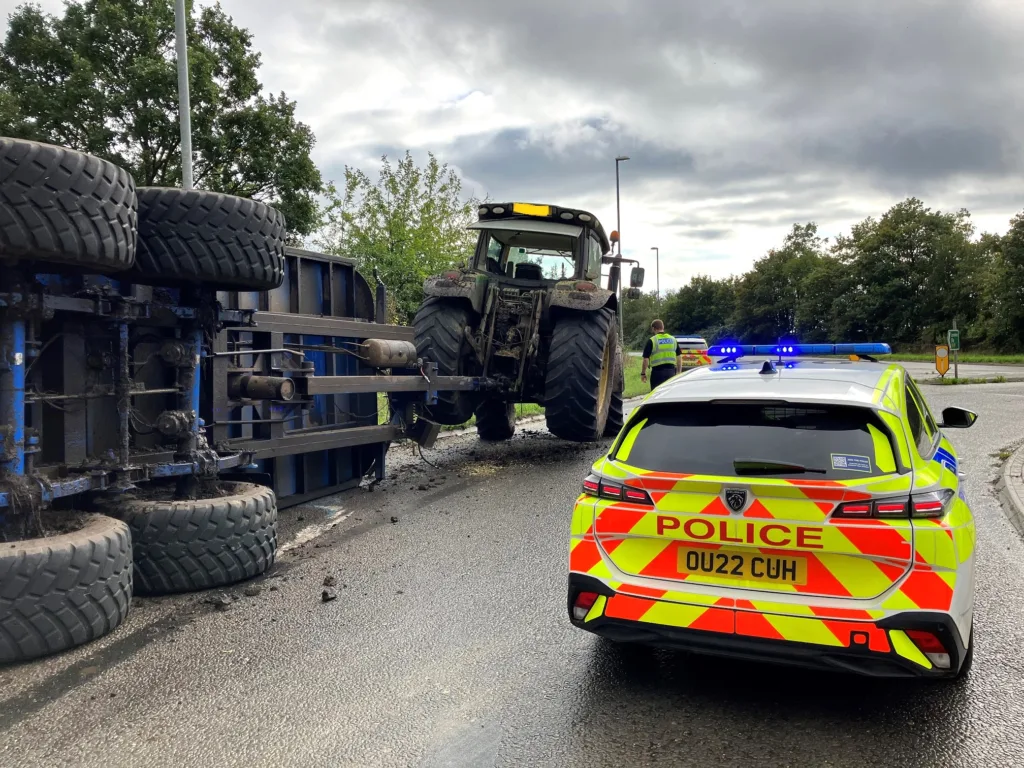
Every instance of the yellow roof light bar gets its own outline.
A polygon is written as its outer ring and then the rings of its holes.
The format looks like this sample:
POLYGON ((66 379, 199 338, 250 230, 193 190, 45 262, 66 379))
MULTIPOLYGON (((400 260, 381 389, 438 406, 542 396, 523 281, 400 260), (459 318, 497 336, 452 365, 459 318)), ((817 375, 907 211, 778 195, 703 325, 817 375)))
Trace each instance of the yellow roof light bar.
POLYGON ((548 205, 540 205, 525 203, 513 203, 512 207, 513 213, 531 216, 548 217, 551 215, 551 207, 548 205))

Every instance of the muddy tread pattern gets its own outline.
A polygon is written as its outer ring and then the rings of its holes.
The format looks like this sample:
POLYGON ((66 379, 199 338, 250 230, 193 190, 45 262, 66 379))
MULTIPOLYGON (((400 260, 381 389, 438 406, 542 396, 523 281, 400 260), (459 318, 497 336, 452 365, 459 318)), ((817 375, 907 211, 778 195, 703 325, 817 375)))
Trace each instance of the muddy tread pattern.
MULTIPOLYGON (((464 329, 469 324, 470 310, 465 305, 436 297, 427 297, 417 312, 413 322, 417 352, 421 358, 438 364, 438 374, 443 376, 466 375, 466 360, 470 350, 464 336, 464 329)), ((474 406, 473 398, 466 392, 440 391, 438 395, 438 403, 426 409, 429 420, 446 425, 462 425, 473 416, 474 406)))
POLYGON ((20 259, 63 264, 99 272, 118 272, 132 266, 136 255, 137 201, 135 183, 128 171, 100 158, 61 147, 29 141, 0 137, 0 259, 20 259))
POLYGON ((615 437, 622 429, 624 425, 624 409, 622 392, 613 392, 611 398, 606 425, 604 431, 604 437, 615 437))
POLYGON ((135 587, 138 594, 167 594, 202 590, 231 584, 263 574, 274 563, 277 549, 277 515, 276 498, 272 490, 263 486, 244 483, 221 483, 230 496, 192 501, 128 501, 121 508, 120 515, 130 527, 134 543, 135 587))
POLYGON ((139 206, 139 239, 134 274, 141 280, 171 285, 198 284, 227 289, 271 290, 280 286, 284 278, 284 250, 286 238, 286 223, 283 215, 275 209, 257 201, 209 191, 141 186, 138 190, 139 206))
POLYGON ((516 427, 515 416, 515 404, 494 398, 484 400, 477 405, 475 412, 478 436, 481 440, 491 442, 499 442, 511 439, 515 432, 516 427))
POLYGON ((556 320, 547 364, 545 392, 545 412, 548 429, 555 435, 564 439, 580 442, 594 441, 603 435, 607 420, 607 413, 602 417, 598 396, 605 348, 613 331, 614 312, 609 307, 595 312, 582 312, 563 315, 556 320))
POLYGON ((133 592, 132 542, 128 526, 119 520, 91 514, 80 531, 47 538, 0 544, 0 663, 20 662, 63 651, 97 639, 109 633, 122 623, 129 611, 133 592))

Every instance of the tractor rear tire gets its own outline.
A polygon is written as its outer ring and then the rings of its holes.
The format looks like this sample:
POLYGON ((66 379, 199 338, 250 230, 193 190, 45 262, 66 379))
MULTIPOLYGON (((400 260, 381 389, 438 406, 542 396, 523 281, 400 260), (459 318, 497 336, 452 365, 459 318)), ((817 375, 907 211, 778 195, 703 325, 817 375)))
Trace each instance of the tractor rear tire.
POLYGON ((132 541, 129 529, 123 522, 101 515, 89 515, 81 529, 70 533, 4 544, 0 550, 0 663, 20 662, 67 650, 107 635, 123 622, 129 611, 133 590, 132 541))
POLYGON ((624 380, 624 363, 622 345, 617 345, 615 356, 615 387, 613 391, 609 407, 609 413, 604 432, 604 437, 616 437, 624 425, 624 407, 623 402, 624 380))
POLYGON ((280 212, 264 203, 214 192, 173 188, 145 187, 138 189, 139 209, 138 251, 133 275, 138 282, 169 286, 199 284, 222 290, 273 290, 282 284, 284 278, 285 218, 280 212))
POLYGON ((608 417, 604 432, 604 437, 616 437, 622 429, 624 425, 624 410, 623 397, 621 392, 613 392, 610 403, 608 417))
POLYGON ((128 171, 100 158, 61 147, 29 141, 0 137, 0 261, 20 260, 67 265, 80 272, 115 273, 131 267, 135 259, 137 227, 137 199, 135 183, 128 171))
POLYGON ((266 487, 248 483, 221 482, 220 486, 228 495, 208 499, 176 501, 131 500, 123 505, 119 513, 132 530, 135 567, 135 586, 138 594, 168 594, 202 590, 236 583, 262 574, 274 564, 277 547, 277 507, 274 492, 266 487))
MULTIPOLYGON (((417 354, 426 361, 437 363, 439 376, 457 376, 470 375, 469 368, 472 350, 465 336, 465 329, 470 323, 470 308, 464 304, 436 297, 428 297, 419 308, 413 322, 417 354)), ((425 408, 428 420, 445 425, 460 425, 465 423, 473 416, 476 398, 468 392, 452 391, 439 391, 437 404, 425 408)))
POLYGON ((498 399, 486 399, 478 405, 475 412, 478 435, 481 440, 489 442, 498 442, 510 440, 515 432, 516 427, 515 412, 515 404, 498 399))
POLYGON ((616 335, 613 310, 605 308, 597 311, 567 313, 556 320, 547 365, 545 392, 545 413, 548 430, 558 437, 577 442, 593 442, 603 436, 608 422, 613 391, 616 387, 615 365, 616 335))

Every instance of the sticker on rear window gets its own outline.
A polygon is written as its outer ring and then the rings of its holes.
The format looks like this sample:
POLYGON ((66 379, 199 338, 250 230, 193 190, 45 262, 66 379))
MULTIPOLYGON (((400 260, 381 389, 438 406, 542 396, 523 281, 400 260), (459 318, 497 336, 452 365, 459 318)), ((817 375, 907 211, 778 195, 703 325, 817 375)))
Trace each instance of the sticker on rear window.
POLYGON ((871 472, 872 470, 870 458, 866 456, 839 454, 832 454, 831 456, 833 469, 857 472, 871 472))

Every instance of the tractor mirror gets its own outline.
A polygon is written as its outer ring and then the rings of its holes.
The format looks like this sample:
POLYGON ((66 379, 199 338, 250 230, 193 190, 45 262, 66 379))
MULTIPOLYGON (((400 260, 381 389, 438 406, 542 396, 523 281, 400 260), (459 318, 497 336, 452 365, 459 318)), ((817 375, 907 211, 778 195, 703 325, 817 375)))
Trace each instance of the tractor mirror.
POLYGON ((635 267, 631 270, 630 279, 630 286, 634 288, 642 288, 644 283, 645 270, 641 267, 635 267))
POLYGON ((625 293, 625 297, 630 300, 636 300, 641 298, 642 294, 639 288, 628 288, 625 293))

